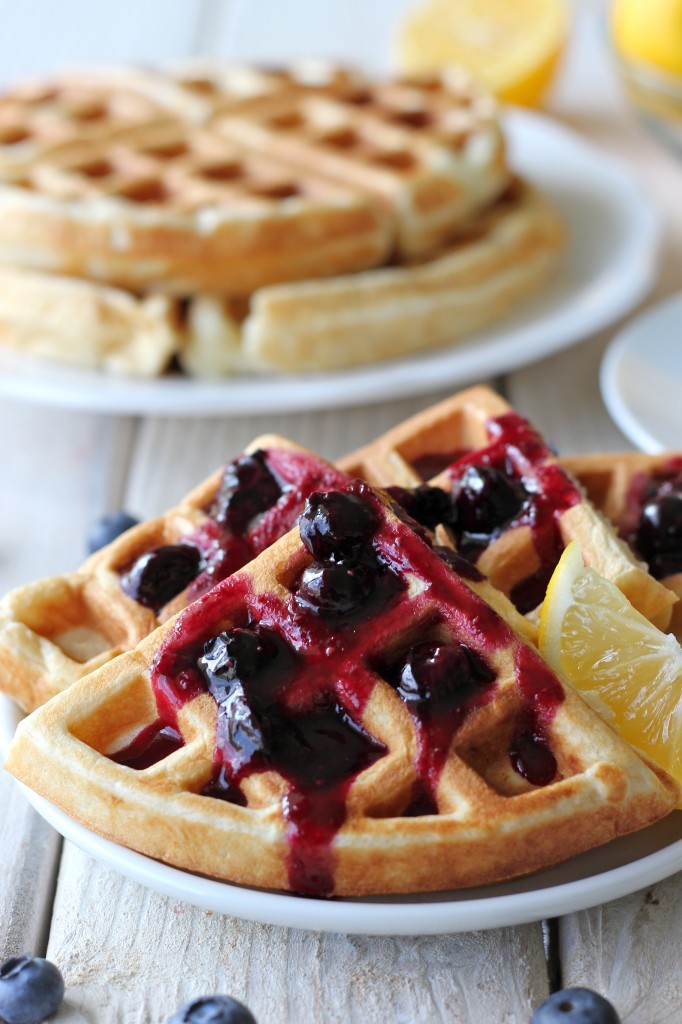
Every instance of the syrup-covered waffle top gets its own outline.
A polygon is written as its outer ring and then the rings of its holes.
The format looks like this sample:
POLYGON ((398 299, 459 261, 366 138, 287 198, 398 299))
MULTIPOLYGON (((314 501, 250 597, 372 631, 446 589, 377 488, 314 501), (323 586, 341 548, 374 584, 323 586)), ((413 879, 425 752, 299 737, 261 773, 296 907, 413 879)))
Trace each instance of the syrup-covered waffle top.
POLYGON ((580 543, 586 562, 615 583, 638 609, 663 629, 669 624, 676 596, 653 577, 618 536, 615 527, 595 509, 574 478, 563 467, 537 431, 492 390, 478 386, 458 394, 399 425, 371 445, 340 462, 344 469, 379 486, 413 487, 425 481, 453 493, 446 524, 455 537, 458 550, 473 563, 525 613, 533 611, 543 600, 546 586, 566 544, 573 539, 580 543))
POLYGON ((131 648, 170 615, 246 563, 293 526, 308 494, 314 489, 334 485, 346 477, 318 457, 279 437, 265 436, 254 441, 249 450, 199 485, 175 508, 132 529, 90 557, 77 572, 40 580, 14 590, 0 604, 0 690, 12 696, 25 710, 31 710, 104 662, 131 648))
POLYGON ((482 884, 532 871, 652 822, 673 808, 678 788, 665 774, 650 768, 562 683, 541 659, 483 599, 491 586, 455 554, 432 548, 428 536, 393 514, 367 485, 356 482, 309 498, 299 527, 142 642, 134 652, 123 655, 58 696, 20 725, 6 765, 12 773, 82 822, 117 841, 181 867, 240 882, 318 895, 416 891, 482 884))

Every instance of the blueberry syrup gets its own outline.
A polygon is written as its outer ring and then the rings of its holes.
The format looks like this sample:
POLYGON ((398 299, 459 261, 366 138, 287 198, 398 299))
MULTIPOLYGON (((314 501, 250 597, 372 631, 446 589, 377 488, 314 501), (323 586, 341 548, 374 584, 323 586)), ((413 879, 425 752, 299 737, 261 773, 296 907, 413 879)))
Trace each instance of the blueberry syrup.
POLYGON ((455 735, 470 714, 491 700, 495 690, 496 675, 482 657, 464 644, 457 641, 423 641, 410 647, 392 668, 382 673, 394 686, 413 717, 417 728, 418 748, 416 763, 417 786, 409 808, 409 816, 434 811, 419 809, 435 807, 438 781, 455 735))
POLYGON ((626 513, 620 526, 621 532, 640 557, 647 562, 652 575, 659 580, 682 571, 682 458, 672 458, 653 475, 637 474, 632 480, 626 501, 626 513))
POLYGON ((161 546, 140 556, 121 576, 121 588, 137 602, 157 613, 171 600, 187 588, 187 604, 205 593, 216 583, 234 573, 293 527, 307 497, 314 489, 336 487, 349 479, 346 475, 306 452, 274 448, 243 455, 226 466, 217 494, 209 509, 206 523, 183 538, 183 544, 161 546))
POLYGON ((528 726, 524 723, 518 727, 510 745, 509 752, 510 761, 514 770, 532 785, 540 787, 547 785, 555 778, 557 770, 556 760, 543 735, 539 734, 531 722, 528 726))
POLYGON ((469 449, 460 449, 444 452, 435 452, 425 453, 412 461, 411 465, 415 472, 420 476, 422 480, 427 481, 434 478, 454 463, 458 461, 468 453, 469 449))
MULTIPOLYGON (((344 607, 344 626, 338 629, 331 594, 324 610, 296 599, 312 554, 303 543, 288 569, 295 581, 289 597, 255 591, 248 576, 238 573, 218 584, 179 616, 158 651, 150 674, 158 711, 157 731, 178 730, 177 711, 196 697, 209 692, 218 706, 213 768, 202 794, 245 806, 244 782, 253 774, 274 769, 288 784, 282 807, 287 830, 289 888, 298 892, 325 897, 333 893, 334 838, 346 819, 348 794, 357 776, 386 754, 385 744, 362 728, 363 714, 376 684, 379 652, 390 649, 392 638, 404 631, 407 600, 411 619, 427 622, 438 616, 439 630, 453 639, 414 645, 385 667, 387 679, 396 687, 418 721, 417 783, 406 815, 434 813, 438 779, 456 731, 469 714, 492 698, 496 682, 488 657, 512 643, 517 651, 518 684, 536 731, 545 727, 563 696, 560 685, 536 654, 523 646, 511 629, 418 534, 387 514, 381 500, 368 486, 354 480, 339 489, 367 505, 369 516, 338 513, 339 502, 317 495, 304 515, 332 524, 333 553, 313 562, 327 568, 366 561, 380 600, 360 598, 354 612, 344 607), (356 544, 358 524, 362 519, 368 534, 361 552, 356 544), (407 574, 415 584, 407 595, 407 574)), ((302 531, 310 538, 318 529, 309 522, 302 531)))
POLYGON ((519 645, 515 655, 515 670, 520 693, 524 703, 524 710, 517 725, 509 749, 509 757, 512 768, 532 785, 541 786, 549 784, 556 776, 557 764, 548 739, 549 726, 564 698, 564 691, 557 677, 537 653, 529 647, 519 645))
POLYGON ((533 428, 517 413, 509 413, 488 422, 490 439, 488 446, 465 454, 447 468, 453 483, 452 494, 456 515, 453 525, 460 553, 475 563, 485 549, 506 530, 526 526, 530 528, 541 566, 535 573, 517 584, 509 596, 520 612, 524 614, 536 607, 544 597, 547 584, 564 548, 560 527, 560 517, 568 509, 582 500, 581 492, 560 466, 549 460, 552 452, 533 428))
POLYGON ((177 729, 159 719, 138 733, 130 744, 111 755, 111 759, 117 763, 138 770, 148 768, 162 760, 183 746, 183 740, 177 729))

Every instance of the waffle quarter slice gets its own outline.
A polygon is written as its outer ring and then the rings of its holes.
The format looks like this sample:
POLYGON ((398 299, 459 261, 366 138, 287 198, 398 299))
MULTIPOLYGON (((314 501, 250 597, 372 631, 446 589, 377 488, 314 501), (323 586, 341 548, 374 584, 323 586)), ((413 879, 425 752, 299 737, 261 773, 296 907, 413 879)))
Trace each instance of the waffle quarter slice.
POLYGON ((578 483, 562 465, 536 430, 493 391, 482 386, 461 392, 401 424, 370 445, 340 462, 346 471, 379 486, 413 487, 427 481, 453 494, 449 525, 456 538, 458 550, 475 564, 524 613, 532 612, 541 603, 550 577, 566 544, 572 539, 580 543, 586 563, 615 583, 641 613, 662 629, 668 627, 676 594, 656 580, 617 533, 615 527, 595 508, 578 483))
POLYGON ((128 652, 60 694, 20 724, 6 765, 14 775, 87 826, 124 845, 185 869, 236 882, 320 896, 422 891, 479 885, 532 872, 655 821, 674 807, 678 789, 665 773, 646 764, 595 715, 483 599, 490 587, 468 563, 442 554, 398 516, 366 484, 353 483, 311 496, 297 528, 128 652))
POLYGON ((310 491, 347 479, 338 470, 299 446, 276 436, 264 436, 255 440, 246 452, 196 487, 176 508, 136 526, 90 557, 77 572, 43 579, 16 589, 0 601, 0 689, 29 711, 116 655, 132 648, 169 616, 247 562, 292 527, 310 491))

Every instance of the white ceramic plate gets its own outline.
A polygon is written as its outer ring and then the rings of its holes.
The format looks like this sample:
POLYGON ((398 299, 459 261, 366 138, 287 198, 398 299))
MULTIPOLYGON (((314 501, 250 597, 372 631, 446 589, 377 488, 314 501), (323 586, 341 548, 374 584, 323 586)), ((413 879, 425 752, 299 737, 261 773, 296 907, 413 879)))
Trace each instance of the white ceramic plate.
MULTIPOLYGON (((652 827, 581 856, 555 868, 513 882, 465 891, 355 899, 320 900, 247 888, 216 881, 175 869, 104 839, 73 820, 27 788, 21 786, 34 808, 60 833, 91 856, 148 888, 200 907, 264 923, 320 931, 375 935, 410 935, 452 933, 515 925, 578 911, 636 891, 682 870, 682 812, 676 812, 652 827)), ((0 696, 0 750, 7 747, 21 715, 9 699, 0 696)))
POLYGON ((642 313, 614 338, 606 352, 601 367, 601 389, 605 404, 616 424, 635 445, 650 453, 680 449, 682 443, 682 292, 642 313))
POLYGON ((654 277, 659 238, 658 219, 630 173, 569 130, 540 115, 515 110, 505 119, 512 166, 547 193, 563 216, 571 234, 562 265, 542 294, 528 300, 517 312, 489 330, 452 347, 393 362, 325 375, 242 377, 225 380, 203 380, 169 376, 149 381, 113 378, 97 373, 44 363, 11 352, 0 353, 0 393, 42 403, 110 413, 161 415, 236 415, 348 406, 428 392, 446 385, 461 385, 516 368, 578 341, 610 323, 637 305, 650 289, 654 277))

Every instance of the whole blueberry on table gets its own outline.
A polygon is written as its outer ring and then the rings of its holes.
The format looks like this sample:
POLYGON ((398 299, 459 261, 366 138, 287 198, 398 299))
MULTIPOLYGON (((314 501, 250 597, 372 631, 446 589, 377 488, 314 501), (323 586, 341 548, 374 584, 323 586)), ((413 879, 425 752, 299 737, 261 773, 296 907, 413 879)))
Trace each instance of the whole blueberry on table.
POLYGON ((55 965, 44 959, 26 954, 11 958, 0 965, 0 1018, 7 1024, 37 1024, 56 1012, 61 1004, 65 987, 61 973, 55 965))
POLYGON ((87 537, 87 554, 92 554, 110 543, 124 532, 139 523, 139 520, 123 510, 117 510, 105 514, 95 521, 90 528, 87 537))
POLYGON ((241 1003, 229 996, 212 996, 195 999, 179 1009, 168 1021, 167 1024, 256 1024, 255 1019, 249 1010, 241 1003))
POLYGON ((611 1003, 598 993, 586 988, 567 988, 554 993, 540 1005, 531 1018, 531 1024, 621 1024, 620 1017, 611 1003))

